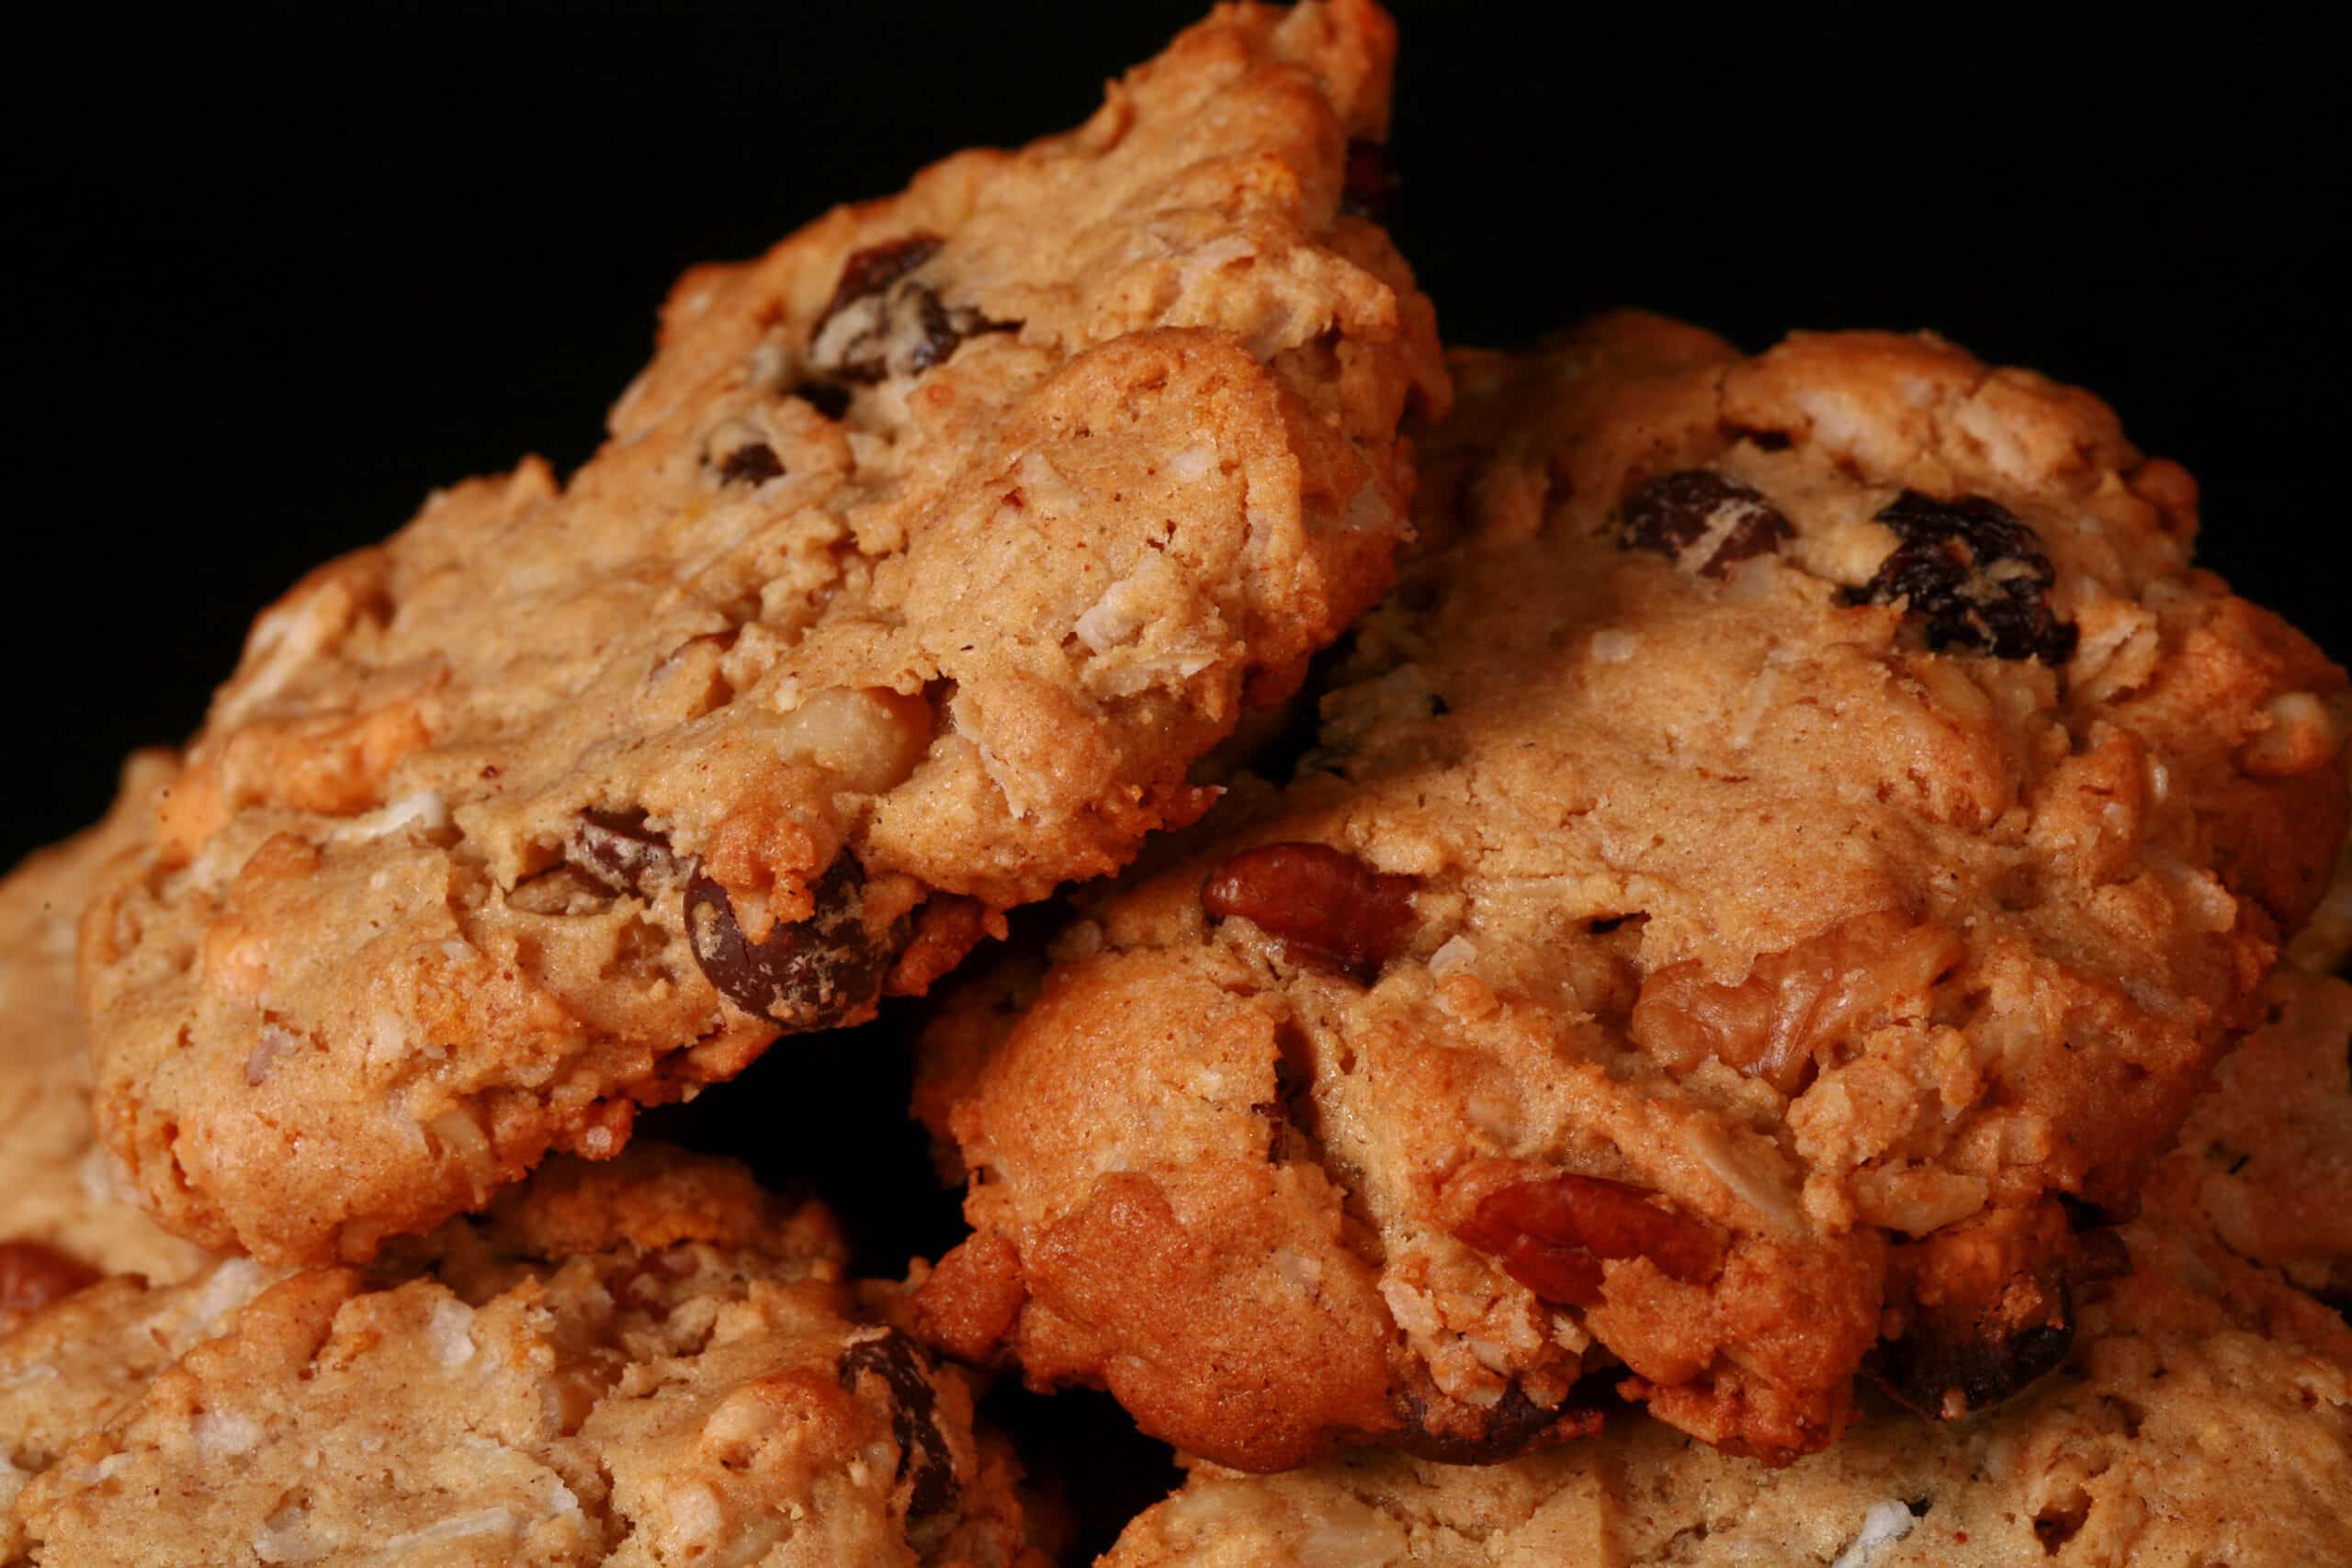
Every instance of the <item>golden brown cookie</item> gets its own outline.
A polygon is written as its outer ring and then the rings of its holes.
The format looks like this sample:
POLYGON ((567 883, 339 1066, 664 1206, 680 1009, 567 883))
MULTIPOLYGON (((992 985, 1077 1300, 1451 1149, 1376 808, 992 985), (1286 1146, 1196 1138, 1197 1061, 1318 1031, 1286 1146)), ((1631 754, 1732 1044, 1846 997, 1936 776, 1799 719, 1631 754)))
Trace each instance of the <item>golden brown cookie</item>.
POLYGON ((91 1070, 74 983, 74 929, 100 866, 138 841, 155 795, 175 770, 167 754, 148 751, 129 759, 119 799, 103 822, 62 845, 37 852, 0 882, 0 1323, 62 1290, 108 1272, 133 1272, 161 1282, 183 1277, 208 1261, 203 1250, 167 1233, 127 1199, 91 1127, 91 1070))
MULTIPOLYGON (((1130 1525, 1102 1568, 1548 1568, 1561 1563, 1736 1568, 1807 1564, 1850 1568, 2142 1568, 2157 1562, 2256 1568, 2352 1561, 2352 1332, 2268 1269, 2252 1266, 2203 1232, 2201 1213, 2174 1206, 2160 1176, 2146 1221, 2126 1227, 2132 1273, 2086 1289, 2081 1330, 2063 1367, 2012 1404, 1947 1426, 1876 1404, 1829 1450, 1772 1471, 1630 1413, 1594 1441, 1476 1471, 1361 1450, 1285 1475, 1259 1478, 1199 1465, 1182 1492, 1130 1525)), ((2205 1164, 2199 1124, 2256 1124, 2278 1109, 2254 1066, 2264 1057, 2314 1049, 2313 1017, 2332 1006, 2339 1021, 2326 1026, 2341 1067, 2345 984, 2280 975, 2269 995, 2281 1010, 2224 1063, 2220 1086, 2199 1101, 2185 1142, 2164 1163, 2205 1164)), ((2246 1179, 2267 1198, 2352 1208, 2352 1179, 2339 1162, 2284 1175, 2278 1167, 2247 1168, 2246 1179)), ((2339 1082, 2326 1097, 2339 1110, 2351 1100, 2339 1082)))
POLYGON ((12 1513, 18 1549, 45 1565, 319 1562, 645 1565, 727 1561, 781 1568, 1038 1568, 1009 1449, 972 1427, 970 1389, 892 1328, 859 1319, 840 1276, 842 1247, 822 1211, 773 1201, 738 1167, 649 1145, 603 1168, 559 1160, 477 1221, 453 1222, 383 1276, 339 1267, 294 1273, 254 1293, 258 1265, 227 1262, 210 1281, 158 1292, 114 1282, 39 1314, 0 1348, 0 1402, 32 1385, 86 1420, 74 1441, 44 1440, 12 1513), (129 1368, 100 1352, 119 1344, 168 1366, 129 1368), (183 1329, 210 1310, 215 1335, 190 1345, 183 1329))
POLYGON ((86 924, 85 976, 107 1137, 166 1224, 208 1245, 288 1261, 356 1260, 485 1199, 555 1149, 605 1157, 628 1138, 634 1111, 734 1075, 780 1033, 857 1021, 883 992, 921 991, 1020 903, 1125 863, 1145 834, 1206 806, 1184 773, 1251 705, 1286 696, 1314 653, 1385 588, 1413 479, 1399 414, 1448 399, 1430 309, 1382 231, 1351 207, 1351 148, 1385 135, 1394 31, 1372 0, 1319 0, 1293 8, 1226 6, 1118 83, 1085 126, 1018 151, 958 153, 891 198, 833 211, 753 263, 690 272, 664 307, 658 356, 616 403, 605 448, 561 487, 543 463, 445 491, 389 543, 320 568, 262 616, 157 814, 157 843, 112 879, 86 924))
POLYGON ((1338 1442, 1385 1441, 1440 1459, 1492 1458, 1588 1427, 1578 1380, 1600 1373, 1676 1427, 1730 1449, 1785 1460, 1835 1438, 1862 1360, 1913 1404, 1949 1416, 1999 1400, 2067 1353, 2085 1218, 2126 1210, 2222 1046, 2260 1016, 2254 991, 2323 885, 2344 831, 2345 678, 2303 637, 2190 566, 2196 487, 2177 465, 2141 457, 2095 399, 1920 335, 1800 335, 1754 359, 1672 322, 1618 316, 1527 360, 1460 359, 1464 414, 1429 439, 1432 535, 1453 536, 1367 625, 1305 770, 1278 800, 1247 808, 1187 863, 1096 904, 1058 939, 1049 973, 1011 969, 958 995, 932 1027, 918 1109, 961 1153, 973 1238, 940 1261, 920 1301, 939 1344, 1018 1361, 1032 1382, 1105 1385, 1158 1437, 1243 1469, 1289 1466, 1338 1442))

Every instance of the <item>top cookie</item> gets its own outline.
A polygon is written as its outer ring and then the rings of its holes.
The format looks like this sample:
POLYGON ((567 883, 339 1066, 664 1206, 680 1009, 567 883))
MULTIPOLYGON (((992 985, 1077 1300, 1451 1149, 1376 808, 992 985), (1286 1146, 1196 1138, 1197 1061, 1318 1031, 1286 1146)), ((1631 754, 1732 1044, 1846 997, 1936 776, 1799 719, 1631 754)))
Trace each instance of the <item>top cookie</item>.
POLYGON ((1102 904, 1059 941, 1054 970, 972 987, 932 1030, 919 1109, 961 1148, 975 1232, 923 1287, 930 1332, 967 1356, 1008 1351, 1036 1382, 1102 1382, 1154 1433, 1225 1464, 1275 1469, 1339 1441, 1387 1440, 1441 1458, 1489 1457, 1585 1427, 1571 1385, 1605 1368, 1667 1421, 1723 1445, 1785 1460, 1837 1435, 1863 1356, 1917 1404, 1957 1415, 2044 1371, 2071 1333, 2069 1202, 2120 1212, 2252 1001, 2278 941, 2315 897, 2344 831, 2343 676, 2299 634, 2188 565, 2196 491, 2178 467, 2135 454, 2095 400, 1920 336, 1802 335, 1755 359, 1670 322, 1620 317, 1528 361, 1458 361, 1464 414, 1430 443, 1427 527, 1460 536, 1368 622, 1305 773, 1188 863, 1102 904))
POLYGON ((142 751, 128 761, 119 798, 104 821, 66 842, 35 853, 0 882, 0 1323, 63 1285, 84 1283, 101 1273, 136 1272, 159 1282, 185 1276, 208 1260, 202 1250, 165 1232, 126 1198, 91 1128, 89 1059, 74 987, 74 931, 98 867, 139 840, 156 793, 175 771, 166 753, 142 751))
POLYGON ((1204 807, 1183 774, 1250 704, 1286 695, 1312 653, 1385 587, 1412 477, 1396 426, 1407 400, 1446 401, 1430 312, 1381 231, 1349 209, 1350 149, 1384 134, 1394 28, 1370 0, 1222 8, 1118 84, 1085 126, 1016 152, 959 153, 889 200, 834 211, 752 264, 689 273, 664 308, 659 355, 616 404, 603 451, 561 489, 541 463, 440 493, 390 542, 321 568, 262 616, 158 816, 158 842, 113 878, 87 920, 84 973, 106 1134, 167 1224, 207 1244, 282 1259, 359 1258, 487 1196, 554 1148, 608 1155, 628 1136, 633 1105, 674 1099, 739 1070, 780 1032, 856 1021, 883 991, 921 991, 1013 905, 1124 863, 1145 833, 1204 807))

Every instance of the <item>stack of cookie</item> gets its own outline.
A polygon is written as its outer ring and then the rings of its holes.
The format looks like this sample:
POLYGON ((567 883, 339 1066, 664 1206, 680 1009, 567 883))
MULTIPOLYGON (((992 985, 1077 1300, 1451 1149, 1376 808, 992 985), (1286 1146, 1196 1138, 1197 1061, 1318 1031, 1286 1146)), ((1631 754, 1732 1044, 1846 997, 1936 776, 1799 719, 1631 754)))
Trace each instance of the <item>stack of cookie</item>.
POLYGON ((386 545, 321 567, 266 613, 185 754, 135 758, 104 824, 20 868, 0 892, 0 1562, 967 1565, 1160 1565, 2352 1562, 2352 987, 2344 984, 2346 679, 2305 637, 2191 565, 2198 489, 2086 395, 1919 335, 1800 334, 1757 356, 1660 318, 1611 316, 1514 356, 1453 350, 1376 220, 1394 32, 1371 0, 1220 7, 1062 137, 938 164, 896 197, 833 212, 752 264, 688 274, 598 456, 562 484, 540 463, 443 492, 386 545), (822 1201, 928 1174, 871 1168, 904 1107, 819 1102, 752 1064, 842 1045, 904 1072, 966 1224, 942 1247, 883 1213, 845 1232, 822 1201), (1132 1522, 1045 1456, 1058 1406, 1013 1387, 1102 1389, 1191 1473, 1132 1522), (731 1128, 654 1107, 732 1099, 731 1128), (871 1115, 853 1139, 800 1138, 795 1126, 871 1115))

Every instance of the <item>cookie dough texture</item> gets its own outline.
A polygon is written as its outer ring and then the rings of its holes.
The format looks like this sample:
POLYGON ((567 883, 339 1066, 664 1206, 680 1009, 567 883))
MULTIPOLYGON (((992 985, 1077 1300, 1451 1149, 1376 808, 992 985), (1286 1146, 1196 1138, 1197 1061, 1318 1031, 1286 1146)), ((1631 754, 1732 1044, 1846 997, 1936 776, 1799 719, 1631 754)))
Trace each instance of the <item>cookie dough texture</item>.
POLYGON ((1307 766, 1277 801, 1247 807, 1186 863, 1100 901, 1057 940, 1049 973, 1014 966, 962 990, 930 1031, 917 1107, 968 1169, 971 1239, 942 1260, 919 1299, 932 1336, 962 1354, 1015 1359, 1033 1382, 1106 1385, 1152 1433, 1224 1464, 1272 1470, 1351 1440, 1485 1459, 1585 1429, 1574 1384, 1596 1371, 1689 1434, 1777 1460, 1820 1449, 1847 1424, 1854 1371, 1873 1346, 1917 1403, 1953 1415, 2030 1382, 2072 1333, 2073 1214, 2127 1210, 2224 1044, 2262 1016, 2255 990, 2324 884, 2344 832, 2344 677, 2300 634, 2190 565, 2196 486, 2177 466, 2136 454, 2098 401, 2025 371, 1991 369, 1932 336, 1799 335, 1757 358, 1656 318, 1615 317, 1528 359, 1458 358, 1462 414, 1425 442, 1423 535, 1442 543, 1361 632, 1307 766))
MULTIPOLYGON (((1831 1450, 1772 1472, 1631 1414, 1593 1441, 1487 1469, 1452 1468, 1362 1450, 1283 1476, 1257 1478, 1200 1465, 1181 1493, 1136 1520, 1102 1568, 1513 1568, 1831 1564, 1838 1568, 1991 1568, 2047 1562, 2067 1568, 2175 1563, 2262 1568, 2352 1560, 2352 1333, 2318 1303, 2224 1246, 2160 1174, 2144 1221, 2125 1230, 2134 1271, 2095 1291, 2068 1364, 2009 1406, 1948 1427, 1874 1407, 1831 1450)), ((2270 1107, 2256 1077, 2231 1070, 2276 1053, 2344 1052, 2343 982, 2281 976, 2272 998, 2299 997, 2226 1062, 2218 1089, 2199 1101, 2189 1126, 2257 1120, 2270 1107), (2313 1031, 2313 1002, 2337 1007, 2337 1021, 2313 1031)), ((2265 1185, 2267 1196, 2352 1206, 2352 1182, 2340 1167, 2320 1167, 2265 1185)), ((2165 1164, 2203 1165, 2202 1139, 2192 1132, 2165 1164)), ((2339 1085, 2325 1097, 2338 1111, 2352 1100, 2339 1085)))
POLYGON ((166 754, 150 751, 129 761, 119 801, 103 822, 65 843, 37 852, 0 882, 0 1247, 31 1244, 99 1273, 135 1272, 161 1283, 185 1276, 208 1261, 203 1250, 165 1232, 127 1198, 92 1130, 90 1065, 74 993, 74 932, 95 877, 106 862, 133 846, 143 829, 154 796, 175 770, 166 754))
POLYGON ((439 493, 390 542, 320 568, 261 617, 157 816, 158 842, 112 877, 87 919, 83 970, 106 1136, 167 1225, 207 1245, 290 1262, 357 1261, 485 1199, 554 1149, 608 1156, 628 1136, 633 1111, 733 1075, 782 1032, 857 1020, 881 990, 920 991, 1015 905, 1125 863, 1147 832, 1205 807, 1184 773, 1253 705, 1286 696, 1312 654, 1386 587, 1413 481, 1400 413, 1449 398, 1430 310, 1380 229, 1351 210, 1350 147, 1385 133, 1394 28, 1368 0, 1222 8, 1118 83, 1085 126, 1017 152, 958 153, 890 199, 833 211, 753 263, 690 272, 663 309, 658 355, 613 408, 605 446, 563 486, 539 462, 439 493))
MULTIPOLYGON (((332 1268, 292 1273, 241 1303, 223 1331, 185 1350, 127 1403, 107 1389, 111 1416, 52 1456, 15 1503, 16 1550, 41 1566, 267 1562, 825 1565, 829 1568, 1044 1568, 1030 1546, 1009 1451, 972 1430, 969 1389, 892 1329, 855 1320, 840 1273, 841 1246, 822 1211, 764 1197, 739 1168, 650 1146, 605 1168, 559 1160, 480 1220, 453 1223, 402 1260, 405 1279, 332 1268)), ((172 1294, 108 1284, 37 1317, 0 1349, 10 1388, 39 1375, 85 1403, 95 1336, 62 1334, 57 1314, 154 1319, 172 1294)), ((212 1285, 178 1288, 183 1315, 188 1293, 261 1272, 243 1258, 223 1264, 212 1285)))

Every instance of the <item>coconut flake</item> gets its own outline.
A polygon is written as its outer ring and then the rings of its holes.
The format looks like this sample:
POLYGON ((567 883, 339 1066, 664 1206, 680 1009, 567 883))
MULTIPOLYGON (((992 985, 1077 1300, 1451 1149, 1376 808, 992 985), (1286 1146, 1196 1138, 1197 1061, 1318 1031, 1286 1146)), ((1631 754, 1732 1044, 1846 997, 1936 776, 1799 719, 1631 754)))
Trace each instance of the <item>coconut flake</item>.
POLYGON ((1870 1568, 1883 1549, 1905 1538, 1915 1527, 1917 1519, 1906 1504, 1892 1499, 1872 1505, 1865 1515, 1860 1532, 1830 1568, 1870 1568))

